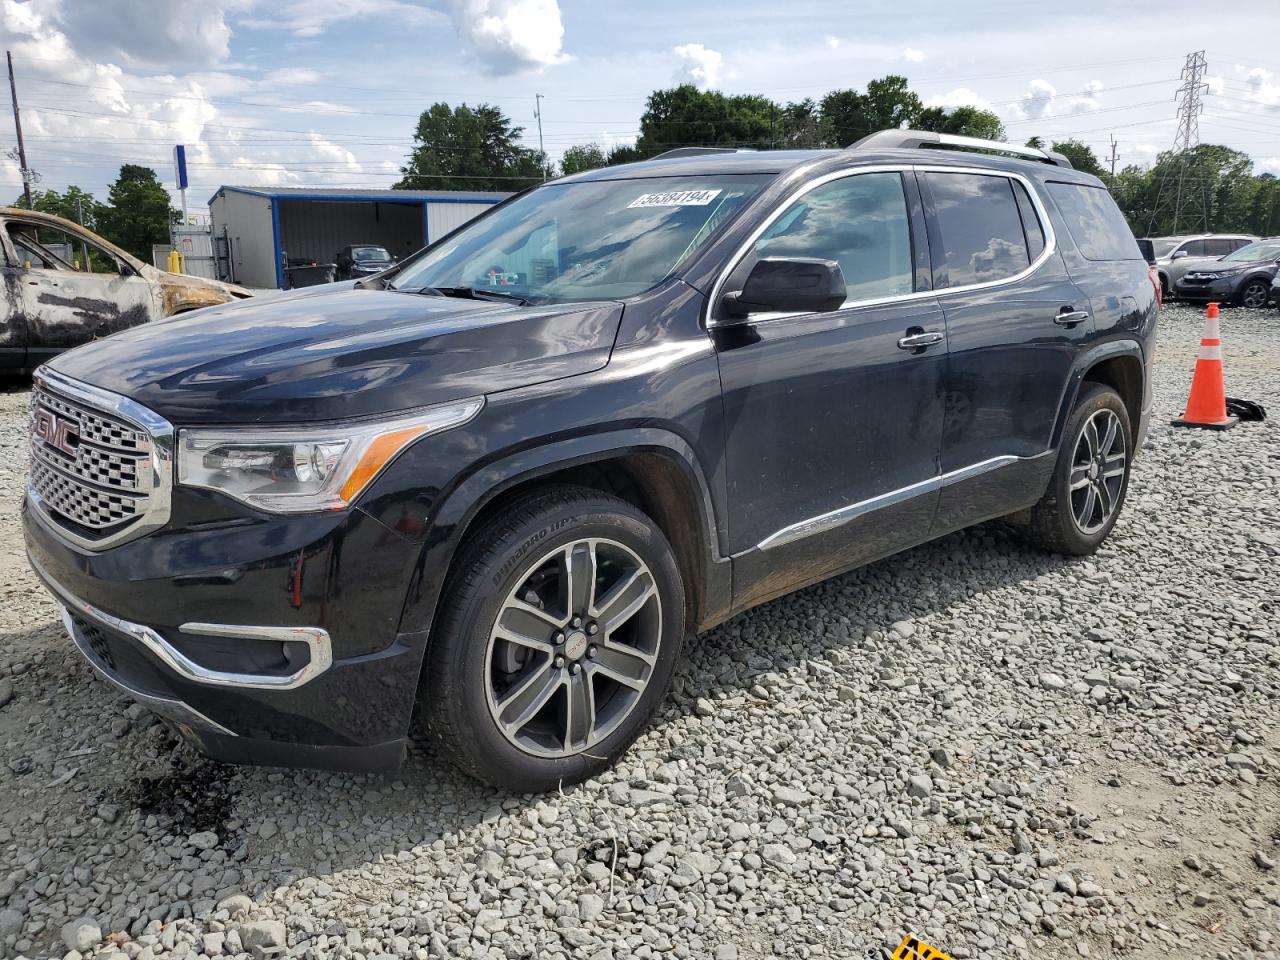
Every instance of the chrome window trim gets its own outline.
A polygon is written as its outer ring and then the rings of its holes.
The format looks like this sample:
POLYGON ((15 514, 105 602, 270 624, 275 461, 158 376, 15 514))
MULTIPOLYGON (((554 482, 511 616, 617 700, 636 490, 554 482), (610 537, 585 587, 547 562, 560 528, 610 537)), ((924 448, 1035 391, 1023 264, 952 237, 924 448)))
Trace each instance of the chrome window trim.
POLYGON ((193 661, 152 628, 117 617, 78 597, 54 579, 28 551, 28 559, 32 568, 61 605, 116 632, 124 634, 140 644, 183 679, 208 685, 255 689, 290 690, 301 686, 328 669, 333 664, 329 632, 319 627, 269 627, 198 623, 183 624, 179 629, 185 633, 238 638, 305 642, 311 654, 308 664, 289 675, 271 675, 211 670, 193 661))
MULTIPOLYGON (((148 434, 151 442, 151 454, 147 461, 139 460, 140 473, 143 462, 150 466, 149 484, 139 487, 137 493, 148 495, 148 507, 136 521, 111 534, 98 539, 83 537, 66 528, 35 489, 27 475, 26 496, 31 504, 47 522, 54 534, 72 546, 86 552, 98 552, 143 536, 166 525, 170 519, 174 466, 175 429, 166 419, 128 398, 68 377, 41 365, 32 376, 37 387, 123 421, 148 434)), ((130 491, 118 491, 125 496, 130 491)))
POLYGON ((916 483, 797 522, 782 528, 767 537, 756 545, 757 550, 769 550, 820 533, 826 532, 848 523, 861 516, 944 488, 1019 462, 1028 462, 1037 460, 1054 452, 1048 449, 1029 458, 1012 455, 1002 455, 920 481, 916 483))
POLYGON ((727 281, 766 230, 799 199, 815 188, 836 180, 869 173, 954 173, 1001 177, 1018 182, 1026 189, 1045 236, 1045 248, 1024 270, 1007 278, 979 283, 862 300, 849 300, 831 314, 863 307, 912 301, 998 287, 1017 282, 1031 276, 1056 252, 1056 234, 1046 208, 1031 180, 1021 173, 976 166, 900 163, 853 167, 831 172, 804 182, 778 204, 737 249, 717 278, 708 300, 706 327, 710 329, 744 325, 818 314, 799 312, 762 313, 730 322, 716 321, 715 314, 727 281))

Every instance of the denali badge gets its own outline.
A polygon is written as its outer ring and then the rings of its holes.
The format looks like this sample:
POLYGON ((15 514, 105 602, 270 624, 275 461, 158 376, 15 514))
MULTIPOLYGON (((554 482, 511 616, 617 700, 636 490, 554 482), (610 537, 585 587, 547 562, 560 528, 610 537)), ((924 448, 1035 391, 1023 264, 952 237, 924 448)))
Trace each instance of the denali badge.
POLYGON ((35 415, 33 433, 34 438, 73 457, 76 455, 79 440, 78 423, 61 417, 45 409, 38 409, 35 415))

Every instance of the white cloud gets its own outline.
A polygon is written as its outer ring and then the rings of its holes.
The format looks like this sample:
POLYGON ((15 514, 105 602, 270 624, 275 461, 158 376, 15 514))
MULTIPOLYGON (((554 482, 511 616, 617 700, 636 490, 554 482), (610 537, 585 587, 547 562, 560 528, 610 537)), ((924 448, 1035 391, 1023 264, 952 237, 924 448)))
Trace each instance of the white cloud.
POLYGON ((1046 115, 1057 93, 1056 89, 1050 84, 1042 79, 1036 79, 1030 82, 1028 91, 1020 101, 1019 106, 1024 116, 1030 119, 1040 119, 1046 115))
MULTIPOLYGON (((228 21, 229 15, 246 9, 252 0, 202 0, 198 3, 157 3, 152 0, 113 0, 108 3, 80 3, 46 7, 48 19, 53 20, 75 48, 83 54, 103 59, 116 59, 128 64, 182 64, 189 66, 216 63, 227 59, 232 31, 228 21)), ((22 6, 12 0, 6 0, 6 8, 22 6)))
POLYGON ((831 49, 836 49, 839 47, 841 42, 839 37, 832 35, 827 35, 825 38, 826 45, 831 49))
POLYGON ((1270 173, 1276 176, 1280 176, 1280 156, 1260 158, 1255 161, 1256 170, 1260 173, 1270 173))
POLYGON ((280 68, 269 73, 262 79, 268 84, 299 85, 315 84, 322 80, 322 76, 318 71, 308 68, 280 68))
POLYGON ((901 57, 903 61, 914 63, 919 63, 924 61, 926 57, 924 51, 908 47, 902 51, 901 57))
POLYGON ((723 66, 723 54, 700 43, 690 43, 674 47, 673 53, 682 60, 674 78, 679 82, 691 82, 703 90, 717 86, 723 66))
MULTIPOLYGON (((320 36, 336 24, 351 20, 369 20, 394 22, 400 30, 442 25, 445 21, 442 14, 427 7, 401 0, 276 0, 271 4, 255 10, 255 15, 238 18, 238 25, 257 30, 285 30, 298 37, 305 38, 320 36)), ((243 0, 248 4, 254 0, 243 0)))
POLYGON ((923 104, 927 107, 940 107, 948 109, 963 106, 970 106, 986 110, 991 108, 991 103, 987 100, 968 88, 961 87, 952 90, 945 94, 935 96, 927 99, 923 104))
POLYGON ((455 0, 453 14, 458 33, 472 46, 488 68, 496 74, 505 74, 527 69, 541 69, 570 59, 562 50, 564 30, 557 0, 455 0))

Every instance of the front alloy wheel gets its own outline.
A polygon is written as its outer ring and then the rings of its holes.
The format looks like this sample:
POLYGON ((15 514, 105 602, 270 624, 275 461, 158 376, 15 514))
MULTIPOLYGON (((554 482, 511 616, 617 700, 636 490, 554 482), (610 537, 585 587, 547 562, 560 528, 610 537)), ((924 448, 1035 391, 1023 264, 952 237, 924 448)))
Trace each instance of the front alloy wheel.
POLYGON ((584 538, 559 547, 532 564, 500 610, 488 640, 486 698, 493 719, 509 742, 524 752, 541 757, 561 758, 588 750, 611 735, 637 706, 652 676, 662 633, 662 613, 655 581, 645 562, 624 544, 601 538, 584 538))
POLYGON ((1258 309, 1266 306, 1270 295, 1269 285, 1262 281, 1251 281, 1244 289, 1241 294, 1241 302, 1244 307, 1258 309))
POLYGON ((655 522, 629 502, 595 490, 557 485, 501 506, 467 535, 445 586, 440 614, 429 643, 422 681, 422 717, 439 746, 457 765, 484 782, 521 791, 542 791, 581 781, 613 764, 640 734, 667 693, 685 632, 685 591, 672 548, 655 522))

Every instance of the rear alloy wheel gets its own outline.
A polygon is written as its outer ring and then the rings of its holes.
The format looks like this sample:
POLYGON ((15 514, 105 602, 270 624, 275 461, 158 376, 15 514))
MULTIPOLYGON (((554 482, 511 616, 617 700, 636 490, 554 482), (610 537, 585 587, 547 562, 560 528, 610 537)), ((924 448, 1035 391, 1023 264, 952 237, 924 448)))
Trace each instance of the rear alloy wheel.
POLYGON ((1053 474, 1042 499, 1033 506, 1023 532, 1030 541, 1052 552, 1081 556, 1094 552, 1114 527, 1126 495, 1132 459, 1132 432, 1127 409, 1117 392, 1107 385, 1086 382, 1066 425, 1053 474))
POLYGON ((671 546, 650 518, 622 499, 583 488, 557 487, 513 503, 468 536, 446 586, 440 619, 431 639, 423 675, 422 711, 427 727, 446 755, 477 779, 511 789, 534 792, 581 781, 611 765, 641 733, 668 691, 686 626, 683 586, 671 546))
POLYGON ((1250 280, 1241 292, 1240 297, 1241 305, 1247 308, 1259 309, 1267 305, 1270 295, 1270 285, 1261 280, 1250 280))

